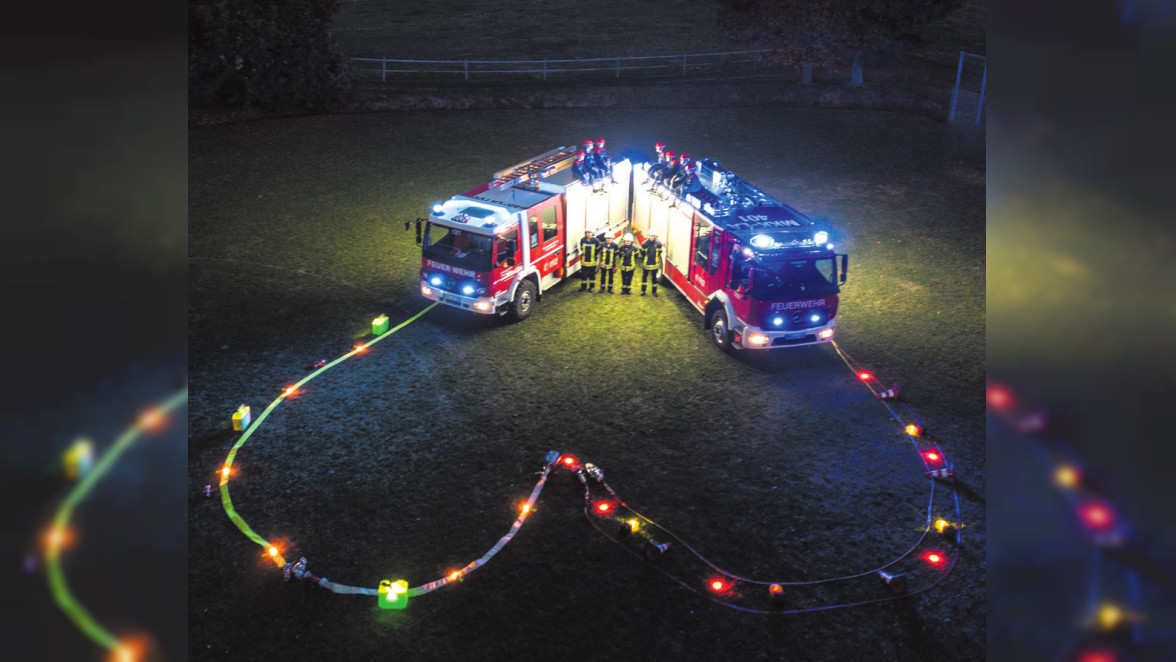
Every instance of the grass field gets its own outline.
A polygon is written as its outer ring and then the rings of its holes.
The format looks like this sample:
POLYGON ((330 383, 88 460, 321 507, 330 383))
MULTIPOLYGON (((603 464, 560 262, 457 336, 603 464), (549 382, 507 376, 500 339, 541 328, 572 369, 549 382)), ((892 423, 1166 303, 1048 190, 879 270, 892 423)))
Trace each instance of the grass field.
MULTIPOLYGON (((945 126, 914 114, 810 109, 579 110, 469 111, 307 117, 194 129, 190 133, 189 270, 189 659, 549 659, 977 660, 985 655, 984 170, 953 162, 945 126), (958 467, 966 530, 959 563, 944 583, 924 595, 890 603, 786 617, 746 614, 720 607, 654 573, 585 525, 579 483, 566 474, 551 478, 534 515, 501 554, 462 583, 420 598, 404 612, 380 611, 371 598, 336 595, 299 583, 285 584, 212 499, 201 496, 235 439, 228 417, 243 402, 258 412, 316 359, 336 357, 367 337, 370 319, 385 312, 395 324, 425 307, 417 292, 419 251, 402 222, 423 215, 429 204, 482 183, 494 171, 552 147, 604 135, 615 157, 648 152, 654 140, 718 161, 808 214, 832 218, 847 236, 850 268, 838 322, 840 344, 885 379, 897 381, 958 467)), ((583 294, 563 284, 547 293, 530 319, 515 325, 440 308, 314 381, 272 415, 240 453, 231 492, 238 510, 261 535, 287 541, 321 577, 364 586, 401 575, 415 585, 479 556, 507 530, 548 449, 570 452, 599 465, 628 503, 672 529, 718 564, 751 577, 808 578, 868 569, 905 551, 923 523, 928 488, 916 456, 882 408, 825 346, 762 356, 726 356, 711 347, 696 312, 672 289, 658 299, 583 294)))

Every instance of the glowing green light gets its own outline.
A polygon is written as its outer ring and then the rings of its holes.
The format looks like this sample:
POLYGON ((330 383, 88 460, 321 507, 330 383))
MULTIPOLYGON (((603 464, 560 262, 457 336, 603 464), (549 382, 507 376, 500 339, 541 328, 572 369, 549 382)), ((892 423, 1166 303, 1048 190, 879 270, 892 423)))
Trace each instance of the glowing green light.
POLYGON ((377 336, 387 332, 389 321, 387 315, 381 315, 372 320, 372 334, 377 336))
POLYGON ((380 584, 378 603, 381 608, 386 609, 403 609, 407 606, 408 598, 408 583, 404 580, 396 580, 395 582, 388 580, 382 580, 380 584))

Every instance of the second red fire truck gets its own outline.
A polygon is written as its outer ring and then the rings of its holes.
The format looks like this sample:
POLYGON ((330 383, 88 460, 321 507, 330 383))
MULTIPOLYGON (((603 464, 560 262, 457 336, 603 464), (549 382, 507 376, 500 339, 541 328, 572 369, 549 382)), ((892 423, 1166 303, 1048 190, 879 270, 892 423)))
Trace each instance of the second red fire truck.
POLYGON ((848 255, 835 252, 833 227, 809 218, 706 158, 693 163, 675 188, 648 176, 652 164, 613 163, 611 177, 595 189, 573 175, 576 148, 561 147, 499 172, 491 182, 434 206, 424 229, 420 292, 427 298, 477 313, 508 315, 520 320, 528 316, 543 292, 580 269, 578 242, 586 230, 615 237, 630 229, 643 242, 653 230, 663 245, 662 273, 702 315, 703 325, 720 349, 769 349, 827 342, 833 337, 840 287, 846 280, 848 255))

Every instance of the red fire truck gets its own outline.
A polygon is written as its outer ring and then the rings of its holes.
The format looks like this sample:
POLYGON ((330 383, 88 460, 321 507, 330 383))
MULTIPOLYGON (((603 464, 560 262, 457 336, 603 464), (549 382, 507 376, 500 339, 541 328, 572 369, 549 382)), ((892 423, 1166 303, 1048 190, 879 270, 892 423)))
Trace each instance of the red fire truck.
POLYGON ((613 164, 611 180, 596 189, 581 182, 572 170, 576 147, 560 147, 494 174, 490 182, 433 206, 422 235, 421 293, 427 298, 476 313, 506 315, 520 321, 528 316, 544 291, 580 270, 579 241, 587 228, 599 237, 608 234, 616 238, 630 228, 642 242, 653 228, 664 245, 662 273, 703 315, 703 324, 720 348, 770 349, 831 341, 840 287, 846 280, 848 255, 835 253, 833 228, 807 217, 706 158, 693 164, 696 176, 690 185, 675 191, 649 181, 650 163, 633 165, 626 159, 613 164))
POLYGON ((847 280, 848 255, 834 252, 834 229, 827 224, 810 219, 706 158, 694 163, 695 179, 675 192, 648 180, 649 164, 637 164, 633 169, 633 228, 642 239, 653 229, 664 245, 663 275, 703 314, 703 323, 720 349, 767 349, 827 342, 833 337, 840 287, 847 280))
POLYGON ((528 317, 545 290, 580 270, 579 242, 587 228, 600 238, 608 233, 617 238, 629 220, 631 165, 627 159, 612 164, 612 177, 597 188, 582 182, 573 171, 576 147, 560 147, 494 174, 492 181, 433 206, 422 235, 421 294, 427 298, 476 313, 506 315, 518 320, 528 317))

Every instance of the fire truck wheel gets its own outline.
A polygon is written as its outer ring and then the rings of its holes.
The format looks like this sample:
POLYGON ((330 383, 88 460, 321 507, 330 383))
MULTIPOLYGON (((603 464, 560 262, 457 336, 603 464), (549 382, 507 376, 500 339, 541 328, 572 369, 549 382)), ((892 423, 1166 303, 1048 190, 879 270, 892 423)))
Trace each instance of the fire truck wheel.
POLYGON ((517 287, 515 296, 510 307, 510 313, 512 318, 517 321, 521 321, 530 315, 533 309, 536 297, 536 289, 534 283, 529 280, 524 280, 517 287))
POLYGON ((712 338, 718 348, 724 351, 731 351, 730 329, 728 327, 728 321, 724 310, 720 309, 714 312, 711 321, 712 338))

